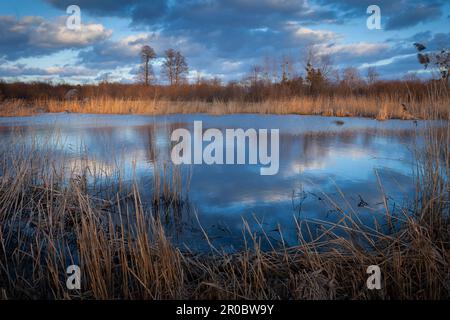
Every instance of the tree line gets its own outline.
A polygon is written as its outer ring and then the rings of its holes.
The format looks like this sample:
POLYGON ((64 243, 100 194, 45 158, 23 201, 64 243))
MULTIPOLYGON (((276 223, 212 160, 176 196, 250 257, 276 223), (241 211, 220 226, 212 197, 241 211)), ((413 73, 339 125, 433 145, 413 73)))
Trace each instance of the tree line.
MULTIPOLYGON (((358 92, 368 86, 372 86, 381 81, 378 73, 374 66, 367 68, 363 76, 356 67, 348 67, 340 71, 333 67, 333 60, 331 56, 317 51, 312 47, 308 47, 304 59, 303 69, 298 67, 298 63, 290 56, 283 56, 279 59, 265 57, 261 64, 252 65, 244 78, 239 81, 231 81, 228 85, 233 86, 238 85, 251 92, 255 99, 263 98, 270 90, 273 97, 273 91, 290 94, 294 93, 315 95, 323 94, 337 88, 342 92, 347 93, 358 92)), ((173 49, 168 49, 164 53, 161 69, 161 76, 172 86, 186 85, 189 69, 186 59, 180 52, 173 49)), ((440 53, 424 52, 427 47, 418 43, 413 43, 418 52, 418 62, 427 68, 430 64, 438 69, 439 76, 444 83, 444 88, 448 88, 450 52, 444 48, 440 53)), ((152 63, 157 57, 155 50, 146 44, 141 51, 141 57, 142 63, 139 75, 139 82, 148 86, 156 83, 152 63)), ((196 85, 208 82, 210 86, 222 86, 222 81, 217 78, 206 80, 199 76, 196 81, 196 85)), ((412 72, 404 76, 403 82, 420 82, 419 78, 412 72)))
POLYGON ((133 99, 153 99, 217 101, 256 101, 277 100, 303 96, 328 97, 332 98, 340 96, 375 97, 397 99, 408 102, 426 100, 432 92, 440 96, 448 97, 448 85, 450 56, 448 49, 437 52, 427 51, 424 45, 414 44, 418 52, 418 61, 426 68, 438 71, 433 80, 423 81, 414 74, 409 74, 400 80, 382 80, 374 67, 367 68, 365 74, 361 74, 359 69, 352 67, 339 70, 333 66, 333 60, 331 56, 308 50, 305 56, 296 62, 291 56, 284 56, 277 58, 264 58, 261 63, 250 67, 247 74, 241 79, 225 83, 219 78, 206 79, 200 76, 187 82, 189 69, 187 61, 181 52, 173 49, 165 50, 159 62, 161 69, 161 76, 170 85, 164 85, 157 81, 153 69, 153 65, 158 57, 154 49, 147 45, 142 47, 140 53, 141 62, 137 82, 128 84, 103 81, 97 84, 74 85, 61 83, 55 84, 48 82, 0 82, 0 101, 4 99, 64 99, 68 90, 76 88, 80 96, 86 98, 107 97, 133 99))
MULTIPOLYGON (((170 48, 164 52, 164 54, 161 72, 163 76, 171 86, 174 85, 179 85, 186 82, 186 77, 189 71, 188 65, 185 57, 180 52, 170 48)), ((155 77, 152 65, 152 63, 157 57, 155 50, 151 46, 146 45, 141 48, 141 66, 138 78, 139 81, 143 82, 147 86, 155 82, 155 77)))

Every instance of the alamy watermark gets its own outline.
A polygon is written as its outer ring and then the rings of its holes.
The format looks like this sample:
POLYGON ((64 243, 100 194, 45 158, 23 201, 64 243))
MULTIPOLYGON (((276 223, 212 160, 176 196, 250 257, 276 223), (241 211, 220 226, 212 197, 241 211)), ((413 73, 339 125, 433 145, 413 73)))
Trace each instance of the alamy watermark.
POLYGON ((68 290, 80 290, 81 288, 81 270, 79 266, 75 265, 71 265, 66 268, 66 273, 68 276, 66 282, 66 286, 68 290))
POLYGON ((77 31, 81 29, 81 10, 79 6, 77 5, 71 5, 67 7, 66 12, 69 15, 66 20, 66 25, 67 29, 77 31))
POLYGON ((188 129, 181 128, 174 130, 171 136, 171 141, 176 143, 172 149, 171 154, 172 161, 175 165, 186 164, 190 164, 199 165, 203 164, 210 165, 231 165, 236 164, 241 165, 246 163, 247 157, 249 165, 263 165, 260 169, 260 175, 276 175, 279 170, 279 129, 270 129, 270 144, 268 143, 269 133, 268 129, 261 129, 257 130, 252 128, 246 130, 240 129, 225 129, 225 136, 221 130, 212 128, 206 130, 203 134, 203 126, 202 121, 194 121, 194 132, 192 137, 191 133, 188 129), (203 147, 204 142, 208 143, 204 149, 203 147))
POLYGON ((371 290, 375 290, 373 289, 380 290, 381 288, 381 271, 379 266, 377 265, 371 265, 367 268, 366 273, 370 275, 367 280, 366 283, 368 289, 371 290))
POLYGON ((366 25, 369 30, 375 30, 373 29, 380 30, 381 28, 381 10, 379 6, 377 5, 369 5, 367 9, 367 14, 371 14, 367 19, 366 25))

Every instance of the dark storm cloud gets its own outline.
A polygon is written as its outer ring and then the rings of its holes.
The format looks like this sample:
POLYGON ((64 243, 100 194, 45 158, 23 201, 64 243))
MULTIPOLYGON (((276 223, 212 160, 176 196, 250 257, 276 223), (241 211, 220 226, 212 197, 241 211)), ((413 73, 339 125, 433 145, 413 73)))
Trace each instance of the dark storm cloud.
POLYGON ((444 48, 449 47, 448 46, 450 42, 450 32, 444 33, 440 32, 435 34, 433 34, 429 31, 427 32, 419 33, 410 38, 411 40, 415 42, 419 42, 423 44, 427 47, 428 50, 440 50, 444 48))
POLYGON ((69 6, 75 4, 79 6, 81 10, 97 16, 112 16, 130 18, 130 17, 135 21, 139 21, 143 19, 155 19, 161 17, 165 14, 168 7, 168 1, 164 0, 95 0, 97 1, 89 0, 79 0, 75 1, 71 0, 45 0, 45 1, 62 10, 64 10, 69 6))
POLYGON ((435 19, 441 16, 442 13, 440 4, 425 5, 421 4, 416 6, 399 13, 389 19, 386 25, 386 29, 400 29, 409 27, 425 22, 435 19))
POLYGON ((327 19, 328 20, 335 18, 334 12, 316 7, 312 8, 307 1, 301 0, 287 0, 283 1, 265 0, 241 0, 219 1, 191 0, 189 1, 181 1, 174 4, 166 17, 166 21, 172 28, 179 28, 187 25, 197 27, 203 27, 207 28, 216 27, 245 27, 252 28, 276 26, 286 21, 293 20, 301 20, 304 22, 316 23, 327 19))
POLYGON ((225 1, 219 0, 193 0, 173 1, 170 6, 168 0, 102 0, 98 1, 86 0, 44 0, 57 8, 64 10, 70 5, 77 4, 82 10, 98 16, 114 16, 128 18, 132 18, 134 24, 141 24, 150 25, 155 24, 157 18, 163 18, 164 24, 171 24, 180 20, 188 20, 193 24, 205 22, 209 25, 234 26, 238 21, 240 25, 255 25, 262 20, 266 22, 276 16, 285 18, 298 17, 313 19, 331 19, 335 17, 333 11, 321 9, 319 6, 312 11, 306 0, 229 0, 225 1))
MULTIPOLYGON (((209 0, 198 0, 176 1, 169 6, 167 1, 146 1, 142 0, 118 1, 90 1, 85 0, 77 2, 81 9, 104 16, 118 16, 131 19, 132 27, 153 30, 157 28, 161 31, 163 36, 184 37, 189 38, 193 41, 202 44, 209 50, 214 50, 221 56, 232 54, 239 56, 254 53, 255 48, 272 47, 283 48, 292 42, 289 33, 285 29, 288 21, 301 21, 302 25, 314 24, 333 21, 336 16, 333 11, 310 6, 306 0, 231 0, 227 1, 209 0)), ((59 8, 64 8, 72 2, 68 0, 46 0, 59 8)))
MULTIPOLYGON (((129 64, 137 61, 140 46, 150 43, 160 55, 170 47, 180 50, 187 56, 191 64, 196 68, 201 69, 205 68, 205 61, 212 62, 207 67, 210 71, 222 69, 221 63, 227 64, 231 58, 235 61, 250 60, 256 57, 260 58, 266 54, 279 55, 287 51, 294 51, 297 55, 300 47, 305 47, 309 44, 318 43, 334 39, 335 33, 305 28, 306 22, 313 23, 332 20, 334 16, 333 12, 310 7, 306 1, 292 0, 277 1, 273 0, 241 0, 219 1, 190 0, 176 2, 168 8, 164 15, 157 21, 146 14, 146 10, 141 1, 132 1, 127 5, 134 7, 139 6, 141 14, 139 18, 133 17, 132 25, 136 28, 159 30, 157 37, 136 39, 138 45, 131 44, 130 40, 124 39, 118 42, 108 41, 96 44, 91 49, 79 54, 83 63, 101 64, 105 66, 111 66, 115 64, 129 64)), ((148 6, 152 6, 153 2, 149 2, 148 6)), ((84 7, 80 3, 81 11, 84 7)))
POLYGON ((299 43, 292 39, 292 34, 296 31, 287 24, 291 21, 302 21, 302 25, 334 18, 334 13, 318 9, 314 10, 307 5, 306 1, 241 0, 223 1, 179 1, 174 5, 166 18, 164 33, 188 37, 207 46, 209 50, 214 50, 219 57, 225 57, 231 55, 238 58, 244 58, 272 48, 287 49, 297 46, 299 43))
POLYGON ((342 18, 346 19, 365 16, 367 7, 373 4, 380 6, 382 18, 384 28, 388 30, 401 29, 414 26, 440 17, 443 13, 442 8, 445 2, 433 0, 432 1, 416 0, 381 0, 377 1, 369 0, 318 0, 318 2, 331 8, 335 8, 342 18))
MULTIPOLYGON (((196 0, 174 1, 149 1, 141 0, 93 1, 83 0, 76 3, 84 10, 102 16, 117 16, 131 19, 131 25, 136 28, 151 30, 159 29, 161 38, 185 39, 182 48, 177 48, 178 44, 167 40, 166 45, 182 50, 194 64, 204 65, 205 57, 208 56, 213 65, 207 67, 211 70, 221 70, 214 61, 255 61, 266 55, 277 56, 287 53, 297 54, 311 44, 330 45, 330 42, 336 42, 339 35, 307 28, 315 24, 344 23, 349 19, 367 16, 366 10, 369 5, 373 4, 373 0, 318 0, 314 1, 298 0, 196 0)), ((440 15, 442 3, 436 0, 432 1, 381 0, 376 3, 381 7, 384 29, 398 29, 418 24, 440 15)), ((101 64, 110 67, 116 64, 126 64, 137 57, 139 48, 121 39, 122 43, 107 41, 95 44, 92 49, 80 53, 80 57, 84 63, 101 64)), ((365 62, 369 59, 384 59, 390 54, 396 55, 405 53, 410 51, 395 45, 388 49, 382 44, 376 44, 371 47, 364 44, 355 45, 356 51, 351 46, 341 47, 334 45, 342 51, 332 50, 338 61, 350 61, 355 64, 365 62)), ((64 8, 70 4, 71 0, 46 0, 58 8, 64 8)), ((159 39, 150 43, 161 47, 159 39)), ((140 45, 149 39, 138 39, 140 45)))

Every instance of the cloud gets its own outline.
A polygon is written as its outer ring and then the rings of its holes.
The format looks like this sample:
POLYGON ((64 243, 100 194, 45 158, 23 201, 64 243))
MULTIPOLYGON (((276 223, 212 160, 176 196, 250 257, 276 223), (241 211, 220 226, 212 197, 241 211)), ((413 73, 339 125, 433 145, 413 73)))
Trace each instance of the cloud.
POLYGON ((97 71, 83 67, 65 66, 56 66, 47 68, 31 67, 24 64, 17 63, 12 65, 0 66, 0 73, 5 77, 32 76, 54 76, 63 77, 86 76, 93 76, 97 74, 97 71))
POLYGON ((447 47, 450 43, 450 32, 444 33, 443 32, 433 33, 430 31, 421 32, 416 34, 409 38, 400 40, 412 46, 413 43, 418 42, 424 44, 428 50, 440 50, 447 47))
POLYGON ((87 12, 96 16, 110 16, 131 18, 135 21, 150 20, 154 20, 164 16, 168 8, 168 1, 164 0, 99 0, 95 1, 89 0, 78 0, 74 2, 73 0, 44 0, 48 3, 64 11, 70 5, 75 4, 79 6, 82 13, 87 12))
MULTIPOLYGON (((133 0, 125 1, 89 1, 85 0, 78 3, 82 11, 96 13, 101 16, 119 16, 131 20, 132 28, 144 30, 158 30, 162 38, 183 39, 189 39, 188 43, 195 43, 197 48, 203 47, 215 52, 220 57, 224 58, 232 54, 243 57, 253 54, 256 47, 265 49, 270 46, 281 48, 285 46, 296 46, 288 43, 292 39, 290 34, 284 30, 287 21, 301 22, 303 26, 332 20, 336 17, 333 12, 310 4, 305 0, 230 0, 226 1, 212 0, 162 1, 133 0)), ((69 0, 46 0, 51 4, 61 9, 70 4, 69 0)))
POLYGON ((357 57, 367 57, 377 55, 388 49, 390 49, 390 45, 385 43, 376 43, 358 42, 360 43, 340 44, 324 45, 320 45, 317 51, 321 54, 334 55, 345 55, 346 59, 357 57))
MULTIPOLYGON (((125 77, 132 75, 137 69, 140 61, 139 52, 143 45, 153 46, 160 58, 168 47, 180 50, 187 58, 192 74, 196 72, 209 76, 218 75, 227 80, 242 78, 253 64, 261 64, 264 57, 270 58, 279 67, 278 59, 283 56, 292 56, 299 72, 303 71, 301 56, 310 45, 315 46, 321 54, 331 54, 336 67, 351 65, 356 67, 415 52, 412 46, 412 39, 405 28, 425 23, 442 15, 444 2, 440 0, 378 0, 375 4, 381 7, 383 31, 378 32, 375 42, 364 40, 366 10, 369 5, 374 4, 371 0, 168 0, 77 0, 75 4, 81 7, 82 23, 87 17, 97 19, 114 28, 117 26, 121 38, 111 38, 111 32, 101 24, 88 24, 78 33, 65 29, 63 18, 48 22, 40 17, 25 17, 18 19, 11 17, 0 16, 0 59, 14 60, 25 57, 44 56, 63 49, 72 48, 78 59, 77 66, 98 71, 99 79, 105 76, 117 78, 120 71, 125 70, 125 77), (356 22, 364 24, 355 34, 358 40, 343 26, 335 30, 336 26, 356 22), (384 31, 398 29, 402 31, 386 33, 384 31), (117 17, 122 19, 103 19, 103 17, 117 17), (398 39, 385 39, 394 36, 398 39)), ((449 34, 423 32, 415 36, 432 47, 438 47, 438 42, 449 44, 449 34)), ((74 4, 73 0, 42 0, 65 12, 67 6, 74 4)), ((382 68, 393 68, 402 59, 394 59, 382 68)), ((158 76, 161 61, 157 59, 154 70, 158 76)), ((48 70, 33 70, 37 72, 48 72, 48 70)), ((10 69, 12 73, 20 71, 10 69)))
POLYGON ((142 34, 125 37, 117 41, 108 40, 96 43, 89 49, 81 51, 78 56, 81 62, 88 67, 103 68, 115 68, 121 65, 136 64, 139 62, 139 52, 142 46, 151 42, 151 35, 143 34, 142 34))
POLYGON ((103 68, 114 69, 118 67, 129 66, 135 66, 140 63, 140 50, 145 45, 149 45, 153 47, 160 58, 164 55, 164 51, 169 48, 182 49, 184 55, 198 55, 202 52, 204 52, 204 48, 200 48, 196 43, 191 42, 187 39, 182 37, 165 37, 158 33, 142 33, 134 35, 127 36, 115 41, 111 40, 102 41, 95 44, 90 48, 79 52, 78 57, 80 62, 88 67, 97 68, 103 68))
POLYGON ((291 31, 295 40, 299 40, 310 43, 317 43, 324 42, 332 40, 335 40, 339 37, 333 32, 325 30, 315 30, 311 29, 290 24, 287 28, 291 31))
POLYGON ((389 18, 388 22, 386 24, 386 30, 396 29, 400 29, 409 27, 432 20, 440 17, 442 13, 441 9, 440 4, 429 4, 425 5, 421 4, 413 7, 409 7, 396 15, 389 18))
POLYGON ((437 18, 441 16, 443 11, 444 2, 437 0, 426 1, 422 0, 379 0, 375 2, 372 0, 316 0, 321 4, 334 9, 341 19, 347 19, 365 17, 367 16, 366 10, 368 6, 375 4, 379 6, 381 10, 382 20, 383 27, 387 30, 393 30, 402 29, 415 26, 421 23, 424 23, 437 18))
POLYGON ((383 75, 384 78, 392 78, 397 79, 402 77, 409 73, 416 73, 421 74, 424 76, 430 76, 429 70, 425 70, 418 62, 416 54, 408 54, 391 57, 390 59, 382 60, 374 64, 371 64, 363 67, 371 66, 375 66, 378 72, 383 75))
POLYGON ((0 55, 9 60, 14 60, 19 58, 40 56, 71 48, 83 48, 110 37, 113 31, 105 29, 101 24, 90 24, 82 25, 80 31, 68 30, 65 25, 65 19, 60 18, 55 21, 49 21, 41 17, 35 16, 26 16, 19 19, 11 16, 0 16, 0 55))
MULTIPOLYGON (((94 1, 90 0, 78 0, 76 3, 82 10, 98 16, 111 16, 131 18, 135 24, 143 23, 148 25, 156 23, 158 19, 165 19, 166 22, 175 16, 180 17, 181 12, 185 11, 187 20, 195 16, 211 22, 215 20, 218 24, 226 20, 220 18, 223 16, 227 20, 231 17, 230 14, 247 15, 249 20, 256 21, 251 15, 261 18, 262 16, 271 17, 275 15, 284 15, 304 17, 317 18, 322 15, 329 18, 333 16, 333 12, 317 8, 312 9, 307 0, 230 0, 226 1, 218 0, 188 0, 178 1, 156 0, 117 0, 113 1, 107 0, 94 1)), ((66 9, 69 5, 73 4, 73 0, 44 0, 48 3, 62 10, 66 9)))

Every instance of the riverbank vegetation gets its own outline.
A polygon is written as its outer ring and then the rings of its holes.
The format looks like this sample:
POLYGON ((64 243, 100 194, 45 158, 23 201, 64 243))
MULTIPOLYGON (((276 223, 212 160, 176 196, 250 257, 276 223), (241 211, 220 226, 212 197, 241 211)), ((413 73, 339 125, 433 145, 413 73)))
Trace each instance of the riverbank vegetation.
POLYGON ((447 119, 449 114, 449 90, 444 87, 442 81, 421 82, 417 80, 399 81, 379 81, 370 84, 361 80, 351 84, 344 82, 337 84, 325 84, 316 88, 305 84, 301 78, 275 84, 271 84, 260 81, 250 84, 231 83, 224 85, 217 81, 200 81, 195 84, 188 84, 168 86, 130 84, 104 83, 93 85, 74 86, 68 85, 54 85, 46 83, 0 83, 0 116, 24 116, 42 113, 64 112, 110 114, 147 114, 151 115, 181 113, 206 113, 215 114, 248 113, 279 114, 309 114, 331 116, 356 116, 376 118, 381 120, 394 118, 399 119, 417 119, 436 118, 447 119))

